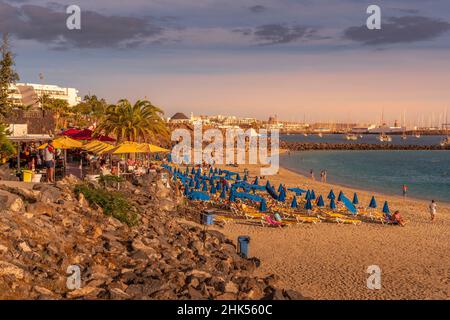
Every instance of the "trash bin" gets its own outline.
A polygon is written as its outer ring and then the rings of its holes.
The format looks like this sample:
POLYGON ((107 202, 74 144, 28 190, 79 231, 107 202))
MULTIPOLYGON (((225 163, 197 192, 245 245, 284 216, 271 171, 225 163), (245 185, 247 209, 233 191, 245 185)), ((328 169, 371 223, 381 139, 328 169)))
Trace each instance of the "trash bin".
POLYGON ((30 170, 22 170, 23 179, 21 179, 25 182, 32 182, 32 180, 33 172, 30 170))
POLYGON ((202 218, 202 224, 205 225, 213 225, 214 223, 214 214, 210 213, 203 213, 202 218))
POLYGON ((250 257, 248 252, 249 248, 250 237, 246 236, 239 236, 238 239, 238 253, 241 257, 246 258, 250 257))

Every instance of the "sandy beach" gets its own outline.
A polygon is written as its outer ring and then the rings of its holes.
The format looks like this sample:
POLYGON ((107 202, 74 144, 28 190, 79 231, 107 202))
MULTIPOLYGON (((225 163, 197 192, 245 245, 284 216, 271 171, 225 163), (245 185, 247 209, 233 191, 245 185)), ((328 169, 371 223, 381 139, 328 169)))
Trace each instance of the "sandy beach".
MULTIPOLYGON (((337 193, 341 190, 350 197, 357 191, 361 203, 367 206, 372 195, 376 196, 379 207, 385 200, 389 201, 391 211, 399 210, 408 223, 406 227, 393 226, 370 223, 364 223, 358 226, 323 223, 315 225, 296 225, 286 228, 272 228, 230 223, 219 229, 232 239, 236 239, 241 235, 251 236, 250 255, 257 257, 261 260, 260 274, 274 273, 278 275, 283 286, 296 290, 313 299, 450 299, 450 203, 438 203, 437 219, 434 223, 430 222, 427 201, 380 194, 318 182, 288 170, 281 168, 278 174, 269 178, 276 187, 281 181, 288 186, 315 190, 317 195, 322 194, 325 198, 331 188, 337 193), (381 290, 368 290, 366 283, 368 277, 367 268, 372 265, 378 265, 381 269, 381 290)), ((255 165, 245 165, 251 176, 259 175, 259 167, 255 165)), ((231 170, 243 172, 244 166, 231 170)))

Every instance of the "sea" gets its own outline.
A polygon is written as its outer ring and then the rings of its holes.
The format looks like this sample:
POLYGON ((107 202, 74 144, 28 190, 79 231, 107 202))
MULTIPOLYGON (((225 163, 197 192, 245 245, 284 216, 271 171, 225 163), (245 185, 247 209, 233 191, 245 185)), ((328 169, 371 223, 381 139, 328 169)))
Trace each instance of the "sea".
MULTIPOLYGON (((432 151, 426 150, 422 151, 347 151, 322 150, 318 151, 305 151, 285 153, 280 156, 280 166, 300 173, 309 176, 310 170, 314 170, 316 179, 320 179, 320 170, 328 170, 327 179, 329 183, 337 184, 392 195, 401 195, 403 183, 409 187, 408 195, 412 197, 429 200, 433 199, 439 201, 450 203, 450 151, 432 151)), ((324 138, 311 137, 309 142, 315 142, 317 138, 324 142, 348 142, 340 135, 325 135, 324 138)), ((442 138, 437 136, 424 136, 419 139, 414 138, 417 144, 431 144, 435 141, 439 142, 442 138)), ((295 141, 304 141, 308 138, 301 135, 282 136, 282 140, 295 141), (291 140, 298 136, 298 140, 291 140)), ((379 143, 375 136, 373 136, 374 143, 379 143)), ((366 136, 366 140, 371 140, 372 136, 366 136)), ((399 142, 403 141, 399 136, 399 142)))

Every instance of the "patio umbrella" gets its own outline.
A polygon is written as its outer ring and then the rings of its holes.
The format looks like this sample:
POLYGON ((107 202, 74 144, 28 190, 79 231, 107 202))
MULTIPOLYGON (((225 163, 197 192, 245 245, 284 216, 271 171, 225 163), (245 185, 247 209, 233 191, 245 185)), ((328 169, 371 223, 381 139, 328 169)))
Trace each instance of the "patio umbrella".
POLYGON ((328 194, 327 199, 331 199, 329 200, 334 199, 336 198, 333 190, 331 188, 329 195, 328 194))
POLYGON ((82 131, 81 130, 73 128, 69 128, 71 129, 68 129, 61 133, 61 135, 68 136, 70 137, 72 135, 77 134, 82 131))
POLYGON ((192 188, 195 186, 194 181, 191 177, 189 184, 189 187, 192 188))
POLYGON ((311 198, 311 194, 310 190, 307 190, 305 197, 305 200, 310 200, 311 198))
POLYGON ((385 201, 383 208, 383 213, 387 214, 385 215, 390 215, 391 212, 390 211, 389 206, 387 201, 385 201))
POLYGON ((226 197, 226 192, 225 187, 223 187, 221 192, 220 197, 221 199, 225 199, 226 197))
POLYGON ((305 205, 305 209, 308 210, 312 210, 312 203, 310 199, 307 199, 307 201, 305 205))
POLYGON ((194 189, 200 189, 201 187, 200 180, 197 179, 195 185, 194 189))
POLYGON ((271 186, 269 179, 266 184, 266 188, 270 188, 271 186))
POLYGON ((333 197, 330 201, 330 208, 334 210, 336 209, 336 204, 334 199, 333 197))
POLYGON ((377 208, 377 205, 375 197, 373 196, 370 202, 369 207, 370 208, 377 208))
POLYGON ((285 202, 286 198, 286 193, 284 188, 282 188, 278 196, 278 201, 283 202, 285 202))
POLYGON ((317 203, 316 203, 318 207, 323 207, 325 206, 324 201, 322 196, 321 194, 317 200, 317 203))
POLYGON ((142 153, 146 153, 146 151, 144 151, 138 143, 132 142, 125 142, 120 144, 113 149, 109 151, 110 153, 115 154, 123 154, 142 153))
POLYGON ((351 202, 355 205, 359 204, 359 201, 357 193, 354 193, 353 202, 351 202))
POLYGON ((240 174, 237 174, 236 179, 236 181, 240 181, 241 179, 240 174))
POLYGON ((248 180, 248 179, 247 175, 244 175, 243 181, 247 182, 248 180))
POLYGON ((259 185, 259 181, 258 177, 256 177, 253 183, 255 185, 259 185))
POLYGON ((260 203, 259 211, 261 212, 265 212, 267 211, 267 207, 266 200, 263 198, 260 203))
POLYGON ((292 201, 291 204, 291 208, 297 208, 298 206, 297 200, 296 196, 294 196, 292 201))
POLYGON ((207 183, 205 182, 203 182, 202 190, 203 192, 207 192, 208 191, 207 187, 207 183))
POLYGON ((342 191, 339 192, 341 193, 339 193, 337 201, 342 201, 342 199, 343 195, 344 195, 342 191))
POLYGON ((192 200, 197 200, 206 201, 210 200, 210 196, 204 192, 194 191, 195 192, 191 192, 188 197, 192 200))
POLYGON ((235 202, 236 198, 235 190, 233 188, 230 193, 229 201, 234 202, 235 202))
POLYGON ((210 192, 211 194, 215 194, 217 191, 214 185, 214 183, 211 187, 210 192))
POLYGON ((314 190, 312 190, 310 195, 310 199, 313 200, 317 199, 316 198, 316 196, 314 190))
POLYGON ((171 151, 169 150, 152 144, 142 143, 140 144, 139 144, 143 150, 147 153, 166 153, 171 151))
MULTIPOLYGON (((60 149, 73 149, 82 148, 83 144, 79 141, 74 140, 66 136, 62 136, 52 141, 52 144, 55 148, 60 149)), ((37 148, 39 149, 44 149, 47 147, 47 143, 44 144, 37 148)))

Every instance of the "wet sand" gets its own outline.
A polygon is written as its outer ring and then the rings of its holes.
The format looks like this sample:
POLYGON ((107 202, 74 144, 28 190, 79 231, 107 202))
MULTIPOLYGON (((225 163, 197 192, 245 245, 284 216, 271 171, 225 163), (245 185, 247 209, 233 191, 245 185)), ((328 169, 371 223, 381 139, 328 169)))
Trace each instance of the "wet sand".
MULTIPOLYGON (((450 299, 450 204, 439 203, 436 221, 431 224, 427 201, 379 194, 318 182, 288 170, 281 168, 278 175, 269 177, 271 182, 276 188, 281 181, 289 187, 299 187, 305 189, 314 189, 317 195, 322 194, 325 198, 332 187, 337 197, 341 189, 349 198, 357 191, 361 204, 368 205, 373 194, 377 197, 378 206, 382 206, 385 200, 389 201, 391 212, 399 210, 408 223, 405 227, 367 223, 358 226, 323 223, 315 225, 297 225, 286 228, 272 228, 229 223, 221 230, 233 240, 242 234, 251 236, 250 255, 261 259, 261 266, 258 272, 264 274, 273 273, 278 275, 283 286, 292 288, 313 299, 450 299), (372 265, 378 265, 381 269, 381 290, 368 290, 367 285, 367 268, 372 265)), ((259 166, 245 165, 252 177, 259 174, 259 166)), ((227 170, 243 172, 244 166, 227 170)))

